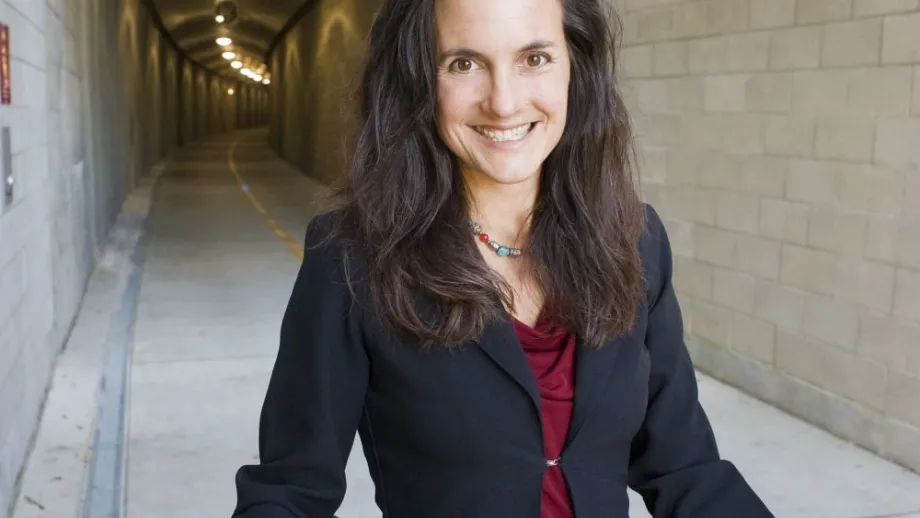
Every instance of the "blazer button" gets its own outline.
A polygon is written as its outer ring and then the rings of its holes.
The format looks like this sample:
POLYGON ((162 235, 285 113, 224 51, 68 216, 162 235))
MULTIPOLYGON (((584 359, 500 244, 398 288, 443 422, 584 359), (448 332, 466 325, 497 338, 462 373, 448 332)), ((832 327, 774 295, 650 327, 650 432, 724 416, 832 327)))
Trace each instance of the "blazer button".
POLYGON ((561 456, 553 459, 546 459, 545 463, 547 467, 551 467, 558 466, 561 460, 561 456))

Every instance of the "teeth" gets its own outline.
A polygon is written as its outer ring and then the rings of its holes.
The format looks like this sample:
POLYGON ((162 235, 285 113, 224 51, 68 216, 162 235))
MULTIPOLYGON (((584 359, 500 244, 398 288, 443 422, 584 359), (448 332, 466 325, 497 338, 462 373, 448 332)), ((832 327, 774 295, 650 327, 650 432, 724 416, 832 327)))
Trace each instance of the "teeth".
POLYGON ((498 142, 519 140, 528 134, 532 126, 533 125, 528 123, 509 130, 498 131, 483 127, 477 127, 476 131, 490 139, 498 142))

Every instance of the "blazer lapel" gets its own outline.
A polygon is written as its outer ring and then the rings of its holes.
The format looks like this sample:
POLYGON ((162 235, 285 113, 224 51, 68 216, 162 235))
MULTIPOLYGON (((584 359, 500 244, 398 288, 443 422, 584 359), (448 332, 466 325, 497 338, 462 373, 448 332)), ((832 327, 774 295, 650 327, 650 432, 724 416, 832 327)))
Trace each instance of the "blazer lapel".
POLYGON ((534 374, 521 345, 511 321, 507 317, 487 325, 481 338, 477 341, 480 348, 518 383, 530 397, 535 406, 538 417, 541 416, 541 408, 539 392, 534 374))
MULTIPOLYGON (((624 342, 630 339, 635 331, 630 331, 617 338, 608 341, 599 349, 585 349, 580 340, 577 346, 576 361, 575 391, 571 424, 566 439, 566 446, 573 440, 589 415, 592 407, 597 404, 597 399, 604 390, 614 371, 615 362, 624 342)), ((506 317, 486 326, 481 339, 475 341, 484 352, 516 381, 530 397, 535 407, 538 417, 542 424, 542 409, 536 379, 510 320, 506 317)))
POLYGON ((576 365, 575 394, 571 424, 566 440, 566 445, 574 439, 590 413, 592 406, 597 404, 597 399, 604 390, 613 374, 616 358, 621 349, 621 345, 630 334, 626 334, 618 338, 608 341, 599 349, 586 349, 579 344, 576 359, 576 365))

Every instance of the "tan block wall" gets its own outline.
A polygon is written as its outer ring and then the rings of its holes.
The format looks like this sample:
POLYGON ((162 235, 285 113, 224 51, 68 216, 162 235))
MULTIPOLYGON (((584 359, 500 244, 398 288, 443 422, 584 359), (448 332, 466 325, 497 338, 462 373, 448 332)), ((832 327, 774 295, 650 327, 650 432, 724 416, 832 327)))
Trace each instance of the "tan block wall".
POLYGON ((920 468, 920 0, 616 0, 624 29, 620 66, 637 133, 644 195, 665 218, 675 252, 675 279, 695 360, 701 369, 919 472, 920 468))

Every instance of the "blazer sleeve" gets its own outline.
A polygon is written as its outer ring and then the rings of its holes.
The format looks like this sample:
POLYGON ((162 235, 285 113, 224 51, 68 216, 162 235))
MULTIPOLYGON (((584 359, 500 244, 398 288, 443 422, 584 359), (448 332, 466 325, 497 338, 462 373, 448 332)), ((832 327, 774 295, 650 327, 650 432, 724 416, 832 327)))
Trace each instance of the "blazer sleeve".
POLYGON ((699 401, 694 367, 684 341, 682 316, 672 283, 672 258, 669 238, 656 211, 647 205, 647 232, 644 238, 643 251, 648 278, 648 322, 645 340, 651 363, 648 406, 645 420, 632 445, 629 474, 629 486, 642 496, 650 513, 656 518, 764 518, 774 517, 731 462, 720 458, 713 430, 699 401))
POLYGON ((233 518, 332 518, 343 500, 346 488, 345 467, 362 413, 369 372, 369 361, 363 345, 361 327, 345 278, 340 255, 330 246, 315 247, 324 233, 320 215, 311 221, 307 231, 304 256, 282 319, 279 347, 262 408, 259 426, 260 464, 240 467, 236 475, 237 502, 233 518))

